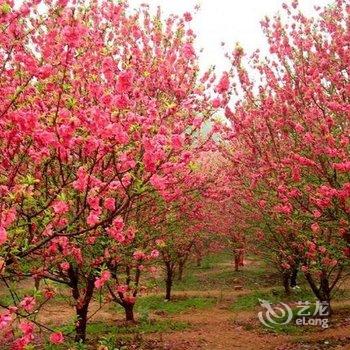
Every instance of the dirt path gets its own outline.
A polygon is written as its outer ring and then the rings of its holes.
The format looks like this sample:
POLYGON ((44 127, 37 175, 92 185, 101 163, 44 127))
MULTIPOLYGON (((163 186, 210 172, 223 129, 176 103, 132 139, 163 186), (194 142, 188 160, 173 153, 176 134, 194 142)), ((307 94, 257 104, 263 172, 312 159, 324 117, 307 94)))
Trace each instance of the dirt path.
POLYGON ((288 338, 282 336, 276 337, 269 335, 265 336, 251 331, 246 331, 240 326, 235 325, 232 318, 232 313, 219 307, 219 308, 177 315, 173 317, 174 320, 181 321, 185 321, 191 323, 191 329, 180 333, 173 333, 162 335, 162 339, 167 349, 175 350, 203 349, 218 350, 241 349, 249 350, 264 349, 275 349, 281 341, 288 338))
MULTIPOLYGON (((258 323, 256 311, 237 311, 233 312, 228 309, 228 305, 233 302, 238 293, 232 292, 226 294, 220 304, 212 308, 204 310, 195 310, 171 316, 171 320, 187 322, 192 326, 187 330, 182 332, 171 333, 159 335, 149 335, 148 339, 155 339, 164 344, 165 349, 174 350, 229 350, 233 349, 256 350, 264 349, 269 350, 302 350, 306 349, 311 350, 321 349, 340 350, 350 350, 350 322, 344 324, 336 327, 296 336, 276 334, 262 331, 258 323), (242 325, 251 325, 251 329, 248 329, 242 325)), ((188 291, 187 295, 198 295, 197 291, 188 291)), ((209 291, 212 296, 217 295, 217 291, 209 291)))

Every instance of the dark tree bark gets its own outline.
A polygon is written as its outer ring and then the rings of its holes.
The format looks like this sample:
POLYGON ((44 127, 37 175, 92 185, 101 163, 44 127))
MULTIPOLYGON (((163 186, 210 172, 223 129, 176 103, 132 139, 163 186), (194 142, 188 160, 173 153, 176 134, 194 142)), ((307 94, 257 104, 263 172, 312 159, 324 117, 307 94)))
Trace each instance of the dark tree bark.
POLYGON ((297 281, 298 267, 294 267, 292 270, 290 277, 290 286, 293 287, 297 286, 297 281))
POLYGON ((76 310, 77 318, 78 320, 75 328, 76 332, 75 339, 76 342, 85 342, 86 340, 86 335, 87 319, 88 309, 87 305, 83 305, 82 307, 77 307, 76 310))
POLYGON ((174 270, 173 266, 170 262, 166 262, 166 281, 165 279, 166 285, 166 290, 165 299, 169 301, 171 300, 171 290, 172 290, 174 270))
MULTIPOLYGON (((336 281, 331 285, 330 286, 329 279, 326 272, 322 272, 320 279, 320 280, 319 288, 310 273, 305 273, 305 276, 314 294, 322 304, 324 304, 327 311, 328 315, 331 315, 333 311, 332 312, 331 303, 331 293, 333 288, 336 284, 336 281)), ((337 281, 338 279, 340 277, 337 277, 337 281)), ((340 276, 340 271, 339 274, 340 276)))
POLYGON ((239 271, 239 256, 235 254, 234 259, 234 263, 235 271, 239 271))
POLYGON ((290 272, 288 271, 283 271, 282 274, 282 281, 285 293, 285 294, 290 295, 291 292, 290 287, 290 272))
POLYGON ((88 318, 88 309, 93 295, 94 289, 95 277, 91 275, 87 278, 86 283, 85 293, 81 301, 80 295, 79 284, 79 278, 78 271, 72 267, 69 268, 68 273, 70 280, 70 286, 72 289, 72 295, 75 300, 76 304, 76 310, 77 322, 75 328, 76 333, 75 336, 75 341, 84 343, 86 340, 86 330, 88 318))
POLYGON ((134 315, 134 304, 130 303, 128 303, 124 302, 123 305, 122 305, 125 311, 125 317, 126 321, 131 322, 135 322, 134 315))

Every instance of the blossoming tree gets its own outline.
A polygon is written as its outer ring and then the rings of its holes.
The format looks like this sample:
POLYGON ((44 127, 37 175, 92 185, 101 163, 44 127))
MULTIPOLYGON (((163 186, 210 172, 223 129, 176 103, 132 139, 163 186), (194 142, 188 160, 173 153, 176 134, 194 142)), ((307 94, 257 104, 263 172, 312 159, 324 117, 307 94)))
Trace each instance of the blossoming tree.
POLYGON ((243 51, 239 46, 234 52, 233 63, 236 79, 235 90, 242 97, 233 110, 227 107, 226 114, 235 128, 229 137, 232 141, 231 147, 234 151, 231 157, 235 164, 240 163, 245 179, 241 182, 251 195, 251 207, 260 212, 260 226, 268 242, 274 242, 274 249, 280 256, 283 269, 288 270, 299 264, 315 296, 321 301, 329 304, 332 293, 339 281, 349 256, 349 141, 349 48, 348 44, 349 28, 343 25, 349 21, 350 6, 346 1, 338 0, 334 6, 319 9, 317 19, 307 18, 298 10, 297 2, 293 2, 291 7, 284 6, 289 21, 285 22, 279 17, 264 20, 262 24, 269 43, 270 57, 263 60, 257 51, 252 58, 252 67, 259 79, 255 85, 244 66, 243 51))
MULTIPOLYGON (((9 1, 0 5, 1 41, 0 63, 1 67, 0 149, 0 230, 1 276, 4 282, 11 280, 12 276, 23 277, 34 276, 37 281, 46 278, 65 284, 70 288, 77 314, 76 341, 85 341, 88 310, 95 288, 99 288, 111 278, 109 267, 118 264, 123 247, 134 242, 134 212, 149 192, 157 191, 169 202, 181 196, 181 191, 176 190, 174 176, 179 169, 188 167, 194 154, 208 147, 199 132, 203 122, 210 118, 214 108, 206 91, 211 86, 212 76, 209 72, 201 82, 197 81, 199 70, 193 45, 194 35, 188 26, 191 16, 187 13, 182 19, 172 16, 163 21, 160 12, 153 18, 146 7, 136 12, 127 11, 127 2, 120 4, 109 2, 69 2, 62 0, 57 2, 27 1, 18 6, 9 1)), ((2 325, 10 339, 12 333, 6 331, 15 316, 22 317, 17 300, 13 300, 15 307, 4 305, 7 310, 2 316, 2 325)), ((24 346, 33 340, 32 330, 26 326, 18 342, 24 346)), ((56 343, 63 341, 63 335, 55 333, 52 339, 56 343)), ((33 307, 27 309, 30 317, 33 307)))

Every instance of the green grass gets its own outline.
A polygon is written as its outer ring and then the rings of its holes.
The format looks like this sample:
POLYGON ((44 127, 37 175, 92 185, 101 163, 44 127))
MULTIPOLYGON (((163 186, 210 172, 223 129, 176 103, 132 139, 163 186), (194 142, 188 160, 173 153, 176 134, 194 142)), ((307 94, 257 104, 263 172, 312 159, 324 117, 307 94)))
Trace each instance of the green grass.
POLYGON ((194 267, 194 269, 200 269, 204 270, 213 268, 216 265, 229 262, 232 261, 232 254, 228 251, 224 251, 219 253, 213 254, 211 254, 203 258, 202 262, 200 267, 194 267))
POLYGON ((148 296, 144 297, 141 297, 137 302, 135 307, 137 312, 154 311, 160 311, 171 314, 181 313, 181 312, 193 309, 202 309, 206 308, 211 307, 215 304, 216 300, 215 298, 207 298, 199 297, 183 298, 173 297, 173 300, 169 301, 165 301, 162 297, 158 296, 148 296))
POLYGON ((292 293, 291 295, 287 296, 282 289, 275 288, 269 291, 255 291, 246 295, 239 296, 235 302, 230 306, 230 311, 245 311, 254 309, 260 305, 259 299, 267 300, 273 304, 276 304, 280 302, 286 302, 309 301, 315 301, 315 298, 310 290, 302 288, 296 292, 292 293))
MULTIPOLYGON (((310 289, 307 285, 301 285, 301 289, 293 292, 289 296, 285 294, 283 288, 275 288, 268 291, 261 291, 257 290, 250 293, 246 295, 239 296, 236 300, 230 307, 230 311, 246 311, 254 309, 260 305, 259 299, 263 299, 268 301, 274 304, 281 302, 287 302, 309 301, 311 302, 316 301, 316 298, 310 289)), ((347 300, 350 295, 350 291, 346 290, 339 290, 336 294, 333 299, 335 301, 347 300)))
MULTIPOLYGON (((201 286, 201 280, 198 275, 195 275, 192 270, 190 274, 187 270, 186 273, 182 281, 175 280, 174 283, 173 290, 179 291, 194 290, 201 290, 203 286, 202 284, 201 286)), ((163 283, 162 287, 164 290, 165 286, 163 283)))
POLYGON ((87 333, 88 337, 93 337, 94 339, 96 335, 111 334, 138 334, 159 333, 175 331, 180 331, 189 327, 188 323, 184 322, 179 322, 171 320, 149 320, 133 324, 129 324, 118 326, 108 324, 101 322, 92 322, 87 325, 87 333))
MULTIPOLYGON (((192 266, 190 265, 185 271, 183 281, 174 280, 174 290, 182 291, 191 290, 228 290, 233 289, 235 285, 240 285, 247 289, 256 289, 260 287, 267 287, 273 285, 280 285, 280 275, 276 272, 266 272, 270 270, 267 265, 260 261, 257 265, 249 265, 240 269, 239 271, 235 271, 231 263, 233 257, 227 252, 222 253, 210 255, 203 259, 201 267, 192 266), (222 266, 224 264, 227 266, 222 266)), ((163 281, 159 281, 158 286, 162 288, 164 287, 163 281)), ((249 259, 255 261, 254 257, 249 257, 249 259)))
MULTIPOLYGON (((116 325, 109 324, 102 322, 90 322, 87 326, 87 339, 93 340, 94 344, 108 339, 108 343, 112 343, 116 344, 117 340, 123 339, 127 339, 131 336, 140 336, 144 334, 157 333, 165 333, 177 331, 184 331, 190 327, 190 323, 171 320, 153 320, 148 318, 134 324, 116 325)), ((67 345, 73 345, 69 348, 80 350, 79 349, 91 348, 78 345, 73 342, 68 340, 68 343, 65 343, 64 346, 47 344, 44 350, 59 350, 67 349, 67 345)), ((74 329, 73 325, 66 325, 55 329, 64 333, 65 334, 72 334, 74 329)))

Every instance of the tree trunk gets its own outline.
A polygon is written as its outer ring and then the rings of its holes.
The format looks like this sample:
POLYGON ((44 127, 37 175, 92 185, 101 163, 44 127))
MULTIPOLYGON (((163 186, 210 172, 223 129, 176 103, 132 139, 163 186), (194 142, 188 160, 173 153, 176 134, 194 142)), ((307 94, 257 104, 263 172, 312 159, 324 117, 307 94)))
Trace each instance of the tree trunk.
POLYGON ((243 267, 244 265, 244 250, 242 249, 239 256, 239 265, 243 267))
POLYGON ((296 267, 295 266, 292 270, 290 277, 290 286, 292 287, 296 287, 297 285, 297 280, 298 268, 296 267))
POLYGON ((170 264, 169 263, 165 265, 167 269, 166 272, 167 272, 166 281, 166 292, 165 299, 169 301, 171 300, 171 292, 173 281, 173 270, 170 264))
MULTIPOLYGON (((86 333, 87 321, 88 311, 89 305, 93 295, 95 278, 92 276, 88 276, 85 294, 82 302, 77 304, 76 309, 77 321, 75 329, 76 330, 75 341, 84 343, 86 340, 86 333)), ((73 295, 77 293, 73 293, 73 295)))
POLYGON ((166 294, 165 299, 170 301, 171 299, 171 295, 172 281, 167 279, 166 284, 166 294))
POLYGON ((197 267, 201 267, 202 259, 202 257, 198 256, 200 257, 197 257, 196 261, 196 265, 197 267))
POLYGON ((239 256, 235 255, 234 258, 234 265, 235 271, 239 271, 239 256))
POLYGON ((290 290, 290 273, 289 271, 286 271, 282 272, 282 279, 284 290, 286 295, 290 295, 291 291, 290 290))
POLYGON ((319 289, 317 286, 311 274, 309 273, 305 273, 305 276, 315 296, 318 298, 319 302, 325 306, 326 316, 330 316, 333 312, 331 306, 330 301, 331 303, 331 288, 329 284, 329 281, 327 277, 327 273, 323 272, 320 278, 320 284, 319 289))
POLYGON ((320 287, 321 296, 320 301, 325 307, 326 312, 329 316, 332 314, 332 310, 330 302, 331 300, 331 292, 329 284, 329 281, 325 273, 321 276, 320 287))
POLYGON ((126 321, 131 322, 135 322, 134 315, 134 304, 130 303, 124 303, 123 305, 125 312, 125 317, 126 321))
POLYGON ((88 309, 87 305, 85 305, 80 308, 76 307, 76 312, 78 320, 75 327, 76 333, 75 338, 75 342, 80 342, 84 343, 86 340, 86 335, 87 319, 88 309))

